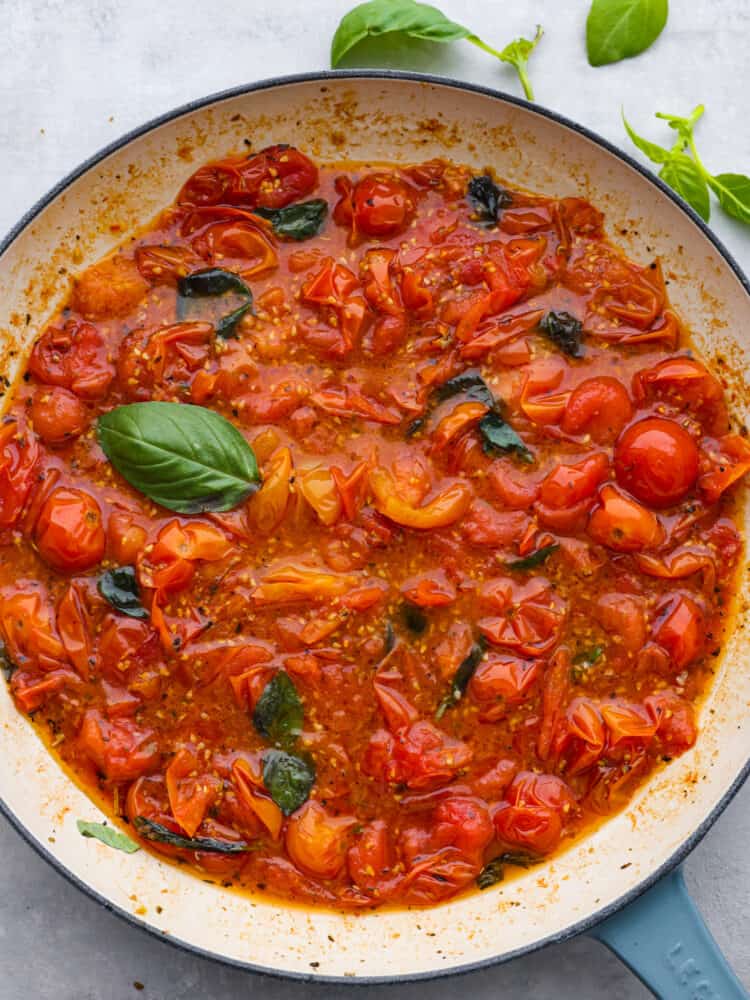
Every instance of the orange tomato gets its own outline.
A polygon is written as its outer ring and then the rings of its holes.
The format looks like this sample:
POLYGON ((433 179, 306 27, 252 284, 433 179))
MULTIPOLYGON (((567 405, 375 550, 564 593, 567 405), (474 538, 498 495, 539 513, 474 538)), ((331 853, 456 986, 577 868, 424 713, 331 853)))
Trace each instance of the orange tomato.
POLYGON ((656 515, 647 508, 622 492, 616 486, 606 485, 599 491, 599 505, 592 511, 588 523, 588 533, 594 540, 607 547, 619 552, 636 552, 657 546, 663 540, 664 531, 656 515))
POLYGON ((58 486, 49 496, 43 505, 34 529, 34 539, 39 553, 49 565, 61 572, 71 573, 86 570, 100 562, 104 555, 106 539, 100 508, 95 498, 80 490, 58 486))

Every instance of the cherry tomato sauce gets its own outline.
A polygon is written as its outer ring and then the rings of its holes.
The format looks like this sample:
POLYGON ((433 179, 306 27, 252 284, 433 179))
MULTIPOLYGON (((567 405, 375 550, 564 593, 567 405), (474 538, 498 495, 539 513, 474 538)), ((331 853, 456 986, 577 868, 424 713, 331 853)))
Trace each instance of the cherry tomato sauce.
POLYGON ((750 466, 750 446, 730 425, 721 384, 697 356, 668 299, 659 263, 632 264, 604 238, 602 215, 585 200, 506 192, 497 222, 468 198, 469 170, 438 160, 412 167, 317 166, 290 146, 201 167, 151 227, 79 276, 67 305, 41 333, 0 431, 0 626, 18 710, 32 715, 65 767, 136 836, 139 817, 184 837, 248 847, 233 854, 141 841, 194 867, 199 876, 312 904, 343 907, 437 903, 473 886, 485 866, 500 855, 542 858, 625 804, 654 767, 688 749, 697 738, 697 705, 717 662, 729 624, 741 543, 734 516, 739 480, 750 466), (210 406, 236 424, 255 450, 264 484, 243 506, 224 514, 180 516, 150 503, 113 471, 96 441, 95 418, 115 406, 148 399, 210 406), (269 742, 252 721, 259 697, 281 670, 292 680, 305 714, 293 749, 315 765, 308 801, 285 816, 263 778, 269 742), (253 291, 254 305, 227 340, 213 331, 229 300, 180 298, 178 279, 209 266, 236 272, 253 291), (326 199, 330 211, 319 234, 298 241, 282 238, 253 208, 276 210, 312 198, 326 199), (143 616, 126 616, 101 595, 102 572, 133 565, 143 616), (549 313, 578 333, 578 349, 550 334, 549 313), (468 371, 473 390, 455 379, 468 371))

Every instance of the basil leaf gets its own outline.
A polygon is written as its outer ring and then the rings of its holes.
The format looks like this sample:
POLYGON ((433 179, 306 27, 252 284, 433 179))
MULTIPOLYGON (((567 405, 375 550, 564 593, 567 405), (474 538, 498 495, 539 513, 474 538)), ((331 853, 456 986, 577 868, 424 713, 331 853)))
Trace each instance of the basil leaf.
POLYGON ((721 206, 726 213, 745 223, 750 223, 750 177, 742 174, 730 173, 725 173, 708 177, 708 183, 717 196, 721 206))
POLYGON ((243 279, 235 273, 218 268, 207 268, 179 278, 177 286, 178 294, 185 298, 220 296, 232 291, 248 296, 252 299, 252 292, 243 279))
POLYGON ((402 607, 402 615, 405 626, 412 632, 418 635, 423 633, 428 626, 429 622, 427 617, 422 609, 412 604, 405 602, 402 607))
POLYGON ((625 117, 624 112, 621 112, 623 123, 628 134, 633 143, 654 163, 663 164, 670 158, 670 150, 666 149, 639 136, 632 128, 625 117))
POLYGON ((389 620, 386 624, 385 632, 384 655, 386 655, 392 651, 395 646, 396 640, 395 631, 392 624, 389 620))
POLYGON ((534 101, 533 89, 527 73, 527 66, 529 57, 543 36, 543 31, 540 25, 537 25, 535 37, 532 41, 524 38, 519 38, 513 41, 500 51, 499 56, 500 60, 513 65, 516 69, 526 97, 530 101, 534 101))
POLYGON ((582 651, 576 654, 572 662, 576 665, 586 665, 591 666, 603 655, 604 649, 603 645, 598 645, 582 651))
POLYGON ((710 207, 708 185, 696 162, 684 153, 673 151, 659 172, 659 176, 678 194, 707 222, 710 217, 710 207))
POLYGON ((286 206, 279 209, 272 209, 260 207, 253 209, 253 213, 271 221, 274 231, 279 237, 302 241, 316 236, 319 232, 325 219, 328 209, 328 203, 322 199, 315 199, 305 202, 286 206))
POLYGON ((441 402, 455 395, 464 394, 469 399, 483 403, 490 409, 494 409, 496 404, 493 394, 481 376, 479 369, 468 369, 448 380, 436 388, 434 392, 434 402, 441 402))
POLYGON ((524 852, 509 851, 498 856, 486 864, 475 880, 478 887, 483 890, 496 884, 504 879, 504 870, 506 865, 521 867, 526 869, 540 862, 540 858, 524 852))
POLYGON ((433 42, 444 43, 467 38, 471 33, 468 29, 448 18, 433 6, 411 0, 371 0, 356 6, 343 17, 333 37, 331 49, 331 65, 335 68, 349 51, 366 38, 399 32, 409 37, 433 42))
POLYGON ((98 840, 107 846, 131 854, 137 852, 141 847, 125 834, 114 827, 102 823, 89 821, 77 820, 77 829, 82 836, 98 840))
POLYGON ((237 506, 258 488, 260 478, 254 453, 240 432, 225 418, 209 409, 195 405, 167 402, 146 402, 120 406, 100 416, 97 422, 98 440, 105 454, 114 467, 134 488, 162 506, 179 513, 192 514, 208 511, 227 511, 237 506))
POLYGON ((237 336, 237 326, 246 313, 253 311, 253 304, 251 300, 218 320, 215 324, 215 335, 223 339, 230 339, 237 336))
POLYGON ((593 0, 586 23, 586 36, 588 59, 592 66, 606 65, 637 55, 649 48, 660 34, 666 24, 668 15, 668 0, 593 0))
POLYGON ((440 720, 446 711, 457 704, 465 692, 471 679, 483 657, 486 648, 484 640, 480 638, 473 644, 469 653, 456 670, 449 692, 441 701, 435 713, 436 720, 440 720))
POLYGON ((101 594, 116 610, 130 617, 138 619, 145 619, 149 617, 149 613, 142 605, 134 566, 128 565, 105 571, 98 581, 98 589, 101 594))
POLYGON ((577 358, 582 357, 584 353, 581 341, 582 335, 582 322, 566 311, 559 311, 549 310, 539 323, 539 329, 566 355, 577 358))
POLYGON ((480 421, 478 428, 483 441, 483 448, 486 453, 490 453, 495 450, 503 452, 513 452, 523 461, 531 464, 535 458, 515 430, 496 412, 491 412, 480 421))
POLYGON ((498 186, 489 174, 484 174, 470 179, 467 189, 467 197, 475 213, 481 222, 491 225, 496 223, 502 210, 510 205, 513 199, 510 193, 498 186))
POLYGON ((289 816, 307 800, 315 778, 315 767, 311 760, 279 750, 270 750, 264 754, 263 781, 272 799, 279 807, 284 815, 289 816))
POLYGON ((256 729, 261 735, 280 746, 292 745, 302 731, 303 719, 303 706, 293 681, 285 671, 279 670, 266 685, 257 702, 253 715, 253 722, 256 729))
POLYGON ((559 550, 560 546, 558 543, 553 543, 539 549, 528 556, 505 564, 507 569, 513 571, 521 571, 535 568, 545 562, 547 558, 555 552, 559 550))
POLYGON ((189 838, 176 833, 161 824, 142 816, 138 816, 133 819, 133 824, 140 836, 148 840, 167 844, 177 848, 201 852, 223 854, 235 854, 244 853, 253 849, 249 844, 243 841, 225 841, 213 838, 205 838, 201 837, 189 838))

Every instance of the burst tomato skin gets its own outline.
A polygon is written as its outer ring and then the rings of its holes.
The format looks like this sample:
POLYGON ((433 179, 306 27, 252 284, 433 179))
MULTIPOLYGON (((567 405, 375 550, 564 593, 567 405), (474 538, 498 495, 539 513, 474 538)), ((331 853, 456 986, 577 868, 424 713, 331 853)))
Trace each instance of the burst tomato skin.
POLYGON ((104 554, 106 543, 106 537, 100 508, 95 498, 80 490, 59 486, 50 495, 42 507, 34 531, 34 537, 39 553, 49 565, 61 572, 68 573, 86 570, 100 562, 104 554))
POLYGON ((608 444, 615 440, 632 416, 633 410, 631 399, 626 389, 619 380, 608 376, 599 376, 585 380, 576 387, 567 403, 561 422, 562 429, 567 433, 575 435, 586 433, 598 444, 608 444))
POLYGON ((31 410, 32 419, 35 431, 45 443, 53 447, 64 445, 80 435, 85 430, 88 423, 88 416, 85 406, 75 394, 62 387, 39 388, 33 396, 31 410))
POLYGON ((653 507, 661 508, 671 506, 683 500, 694 486, 699 470, 699 453, 693 437, 675 421, 658 417, 649 417, 631 425, 618 440, 615 453, 615 468, 618 482, 637 499, 653 507))

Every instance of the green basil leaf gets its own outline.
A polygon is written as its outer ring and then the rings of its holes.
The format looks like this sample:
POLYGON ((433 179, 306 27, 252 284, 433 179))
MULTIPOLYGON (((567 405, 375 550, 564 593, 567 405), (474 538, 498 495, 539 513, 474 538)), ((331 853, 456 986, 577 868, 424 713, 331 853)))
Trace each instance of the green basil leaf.
POLYGON ((582 322, 566 311, 559 311, 549 310, 539 322, 539 329, 565 354, 572 357, 579 358, 583 356, 584 352, 582 344, 582 322))
POLYGON ((575 655, 572 662, 576 665, 584 665, 591 666, 604 654, 604 648, 601 644, 587 649, 583 650, 575 655))
POLYGON ((174 832, 163 825, 142 816, 138 816, 133 819, 133 824, 139 835, 145 839, 170 845, 177 848, 200 852, 223 854, 241 854, 253 849, 251 845, 243 841, 225 841, 213 838, 196 837, 192 838, 186 837, 174 832))
POLYGON ((286 816, 291 815, 307 800, 315 779, 315 767, 311 760, 279 750, 270 750, 264 754, 263 781, 272 799, 286 816))
POLYGON ((612 63, 635 56, 649 48, 661 33, 667 21, 668 13, 668 0, 593 0, 586 23, 586 34, 588 61, 594 67, 612 63))
POLYGON ((750 177, 742 174, 730 173, 723 173, 708 178, 708 183, 716 195, 722 207, 726 213, 745 223, 750 223, 750 177))
POLYGON ((534 101, 533 89, 527 73, 527 66, 529 57, 543 36, 543 31, 540 25, 537 25, 535 36, 533 40, 522 38, 515 39, 499 52, 498 58, 502 61, 513 65, 516 69, 526 97, 530 101, 534 101))
POLYGON ((105 571, 98 581, 98 589, 101 594, 116 610, 130 617, 138 619, 145 619, 149 617, 149 613, 142 605, 134 566, 127 565, 105 571))
POLYGON ((337 66, 345 55, 367 37, 376 37, 395 32, 399 32, 407 36, 432 42, 445 43, 467 38, 471 33, 468 29, 448 18, 433 6, 411 0, 371 0, 356 6, 343 17, 333 37, 331 49, 331 66, 337 66))
POLYGON ((527 869, 532 866, 539 863, 541 859, 533 855, 522 852, 509 851, 498 856, 486 864, 475 880, 478 887, 483 890, 503 880, 505 865, 511 865, 527 869))
POLYGON ((255 455, 243 436, 227 419, 209 409, 195 405, 167 402, 145 402, 119 406, 97 418, 97 429, 99 442, 106 456, 118 472, 136 489, 164 507, 187 515, 208 511, 227 511, 237 506, 258 488, 260 480, 255 455))
POLYGON ((495 225, 502 210, 510 205, 513 197, 508 192, 497 185, 489 174, 483 174, 470 179, 467 189, 467 197, 472 208, 479 221, 487 225, 495 225))
POLYGON ((515 453, 522 461, 529 463, 534 462, 534 457, 515 430, 496 412, 491 412, 480 421, 478 428, 483 441, 483 449, 488 453, 495 451, 515 453))
POLYGON ((641 152, 643 152, 652 162, 660 164, 665 163, 671 156, 670 150, 666 149, 639 136, 632 128, 625 117, 624 112, 621 112, 624 126, 631 140, 641 152))
POLYGON ((279 670, 266 685, 257 702, 253 715, 253 722, 256 729, 261 735, 280 746, 287 746, 294 743, 302 731, 303 719, 303 705, 293 682, 285 671, 279 670))
POLYGON ((253 311, 253 302, 249 301, 218 320, 215 324, 215 335, 223 339, 230 339, 237 336, 237 326, 246 313, 253 311))
POLYGON ((253 213, 271 221, 274 231, 279 237, 301 241, 314 237, 319 233, 327 214, 328 208, 327 202, 322 199, 316 199, 305 202, 290 205, 277 209, 272 209, 260 207, 253 208, 253 213))
POLYGON ((434 402, 442 402, 456 395, 465 394, 469 399, 480 402, 493 409, 496 405, 494 396, 482 377, 478 369, 468 369, 443 383, 434 390, 434 402))
POLYGON ((137 852, 141 847, 125 834, 114 827, 103 823, 89 821, 77 820, 77 829, 82 836, 99 840, 107 846, 131 854, 137 852))
POLYGON ((252 292, 243 279, 235 273, 219 268, 207 268, 179 278, 177 286, 178 294, 184 298, 207 297, 220 296, 232 291, 252 297, 252 292))
POLYGON ((673 151, 659 172, 659 176, 697 212, 706 222, 710 219, 710 206, 708 186, 705 179, 695 161, 684 153, 673 151))
POLYGON ((470 681, 483 657, 486 647, 484 640, 480 638, 473 644, 469 653, 456 670, 449 692, 441 701, 436 711, 435 717, 438 721, 450 707, 455 706, 462 697, 466 690, 470 681))
POLYGON ((513 571, 522 571, 538 567, 545 562, 548 557, 559 550, 560 546, 557 542, 542 547, 526 557, 506 563, 506 569, 513 571))

